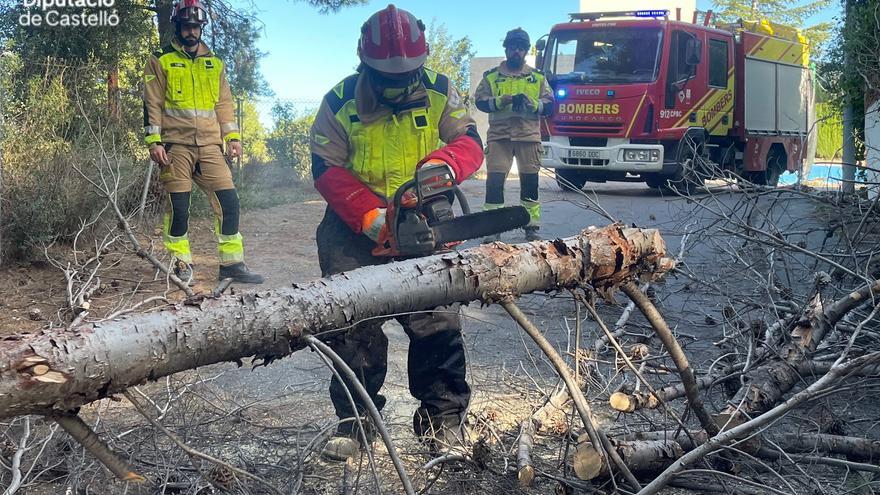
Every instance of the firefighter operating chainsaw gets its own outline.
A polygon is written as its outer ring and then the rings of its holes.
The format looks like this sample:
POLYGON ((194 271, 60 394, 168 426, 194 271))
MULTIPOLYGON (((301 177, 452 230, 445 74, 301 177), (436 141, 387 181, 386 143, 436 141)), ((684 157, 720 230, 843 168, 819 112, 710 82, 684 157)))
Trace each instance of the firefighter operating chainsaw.
MULTIPOLYGON (((390 5, 372 15, 361 27, 357 50, 361 63, 356 73, 343 79, 325 94, 311 129, 312 174, 316 189, 327 202, 327 209, 315 235, 320 266, 325 277, 367 266, 387 263, 398 257, 424 256, 447 248, 451 243, 521 226, 529 217, 522 212, 506 211, 490 216, 470 214, 456 186, 474 173, 484 161, 482 141, 460 95, 447 77, 424 67, 428 54, 424 23, 409 12, 390 5), (452 212, 455 201, 464 214, 456 217, 452 212)), ((433 451, 452 452, 460 443, 462 422, 472 393, 466 378, 465 354, 458 304, 429 311, 395 315, 410 341, 407 360, 410 392, 419 403, 413 415, 413 433, 433 451)), ((321 451, 324 458, 343 461, 371 444, 375 429, 352 419, 364 415, 366 399, 381 411, 387 399, 380 393, 387 373, 388 338, 382 332, 382 319, 369 319, 326 338, 330 345, 351 368, 370 398, 349 397, 347 378, 332 378, 329 393, 340 422, 335 433, 321 451)))
POLYGON ((415 178, 402 185, 395 193, 386 211, 386 227, 380 235, 377 246, 373 251, 373 256, 410 257, 424 256, 453 247, 463 241, 497 234, 525 226, 530 220, 528 211, 523 206, 512 206, 481 212, 471 213, 466 197, 457 186, 450 168, 444 164, 426 165, 415 171, 415 178), (462 215, 456 218, 453 208, 454 199, 458 199, 462 215))

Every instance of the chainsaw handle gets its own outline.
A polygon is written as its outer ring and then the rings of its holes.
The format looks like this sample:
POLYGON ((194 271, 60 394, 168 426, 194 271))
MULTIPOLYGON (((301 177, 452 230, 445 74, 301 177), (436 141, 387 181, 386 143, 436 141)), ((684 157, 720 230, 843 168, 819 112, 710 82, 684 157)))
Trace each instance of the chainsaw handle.
POLYGON ((401 185, 395 192, 392 198, 392 201, 387 210, 390 214, 390 218, 386 218, 386 226, 391 234, 390 244, 393 251, 397 251, 398 227, 398 222, 401 208, 402 196, 409 190, 414 188, 418 195, 418 189, 415 177, 401 185))
POLYGON ((457 185, 453 190, 455 195, 459 202, 460 207, 463 215, 467 215, 471 213, 470 207, 468 202, 464 194, 457 185))

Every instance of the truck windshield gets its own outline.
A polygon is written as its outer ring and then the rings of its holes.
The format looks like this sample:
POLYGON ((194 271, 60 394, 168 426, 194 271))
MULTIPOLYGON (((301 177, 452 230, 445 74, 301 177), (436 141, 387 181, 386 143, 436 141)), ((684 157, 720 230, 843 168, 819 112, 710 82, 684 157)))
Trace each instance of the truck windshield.
POLYGON ((639 28, 603 27, 560 31, 551 36, 545 61, 545 72, 552 74, 561 82, 572 81, 603 84, 612 83, 641 83, 654 81, 659 73, 662 32, 659 28, 639 28))

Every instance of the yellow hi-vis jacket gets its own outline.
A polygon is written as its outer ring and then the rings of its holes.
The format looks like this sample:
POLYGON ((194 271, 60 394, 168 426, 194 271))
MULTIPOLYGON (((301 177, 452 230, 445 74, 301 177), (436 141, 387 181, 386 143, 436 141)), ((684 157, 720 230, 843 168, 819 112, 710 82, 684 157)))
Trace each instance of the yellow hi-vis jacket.
POLYGON ((231 93, 225 73, 223 62, 212 53, 203 42, 194 56, 187 54, 176 41, 151 55, 148 60, 144 72, 144 119, 145 141, 148 145, 157 142, 202 146, 220 144, 231 139, 242 139, 235 120, 231 93))
POLYGON ((325 96, 312 128, 311 150, 325 159, 329 166, 342 166, 351 170, 355 177, 381 197, 391 198, 401 185, 412 178, 419 162, 425 156, 467 132, 468 126, 475 125, 458 94, 446 76, 424 68, 420 86, 399 105, 397 112, 378 102, 368 76, 357 73, 343 80, 325 96))
POLYGON ((523 142, 540 142, 540 116, 548 114, 554 102, 552 90, 541 72, 525 64, 518 72, 507 68, 506 62, 502 62, 499 66, 485 72, 483 78, 475 91, 475 100, 480 108, 480 102, 485 102, 485 107, 489 114, 489 127, 487 141, 506 139, 523 142), (504 95, 515 95, 524 93, 530 101, 534 111, 514 111, 510 105, 502 107, 499 98, 504 95))

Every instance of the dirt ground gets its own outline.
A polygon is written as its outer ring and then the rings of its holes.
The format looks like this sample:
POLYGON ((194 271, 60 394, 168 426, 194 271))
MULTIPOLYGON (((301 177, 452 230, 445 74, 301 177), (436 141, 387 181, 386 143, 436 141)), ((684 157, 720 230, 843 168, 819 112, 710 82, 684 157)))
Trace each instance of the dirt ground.
MULTIPOLYGON (((325 207, 323 200, 308 200, 300 203, 281 205, 267 209, 242 212, 241 229, 244 238, 247 263, 250 269, 266 276, 265 289, 320 277, 314 233, 325 207)), ((72 315, 65 307, 67 284, 62 270, 45 260, 29 264, 18 264, 0 269, 0 335, 32 332, 51 324, 70 323, 72 315)), ((98 274, 101 278, 101 288, 93 296, 90 312, 97 318, 111 313, 122 304, 134 304, 147 298, 165 293, 173 300, 182 300, 183 293, 171 285, 146 262, 122 247, 124 243, 119 241, 117 248, 108 254, 103 269, 98 274)), ((190 226, 190 237, 194 258, 196 284, 193 288, 194 292, 209 291, 216 286, 218 265, 211 218, 194 218, 190 226)), ((153 251, 162 261, 167 261, 162 242, 160 217, 151 222, 145 221, 139 230, 150 235, 140 237, 153 245, 153 251)), ((48 252, 65 266, 72 255, 73 246, 54 246, 48 252)), ((86 243, 81 255, 91 256, 95 249, 86 243)))

